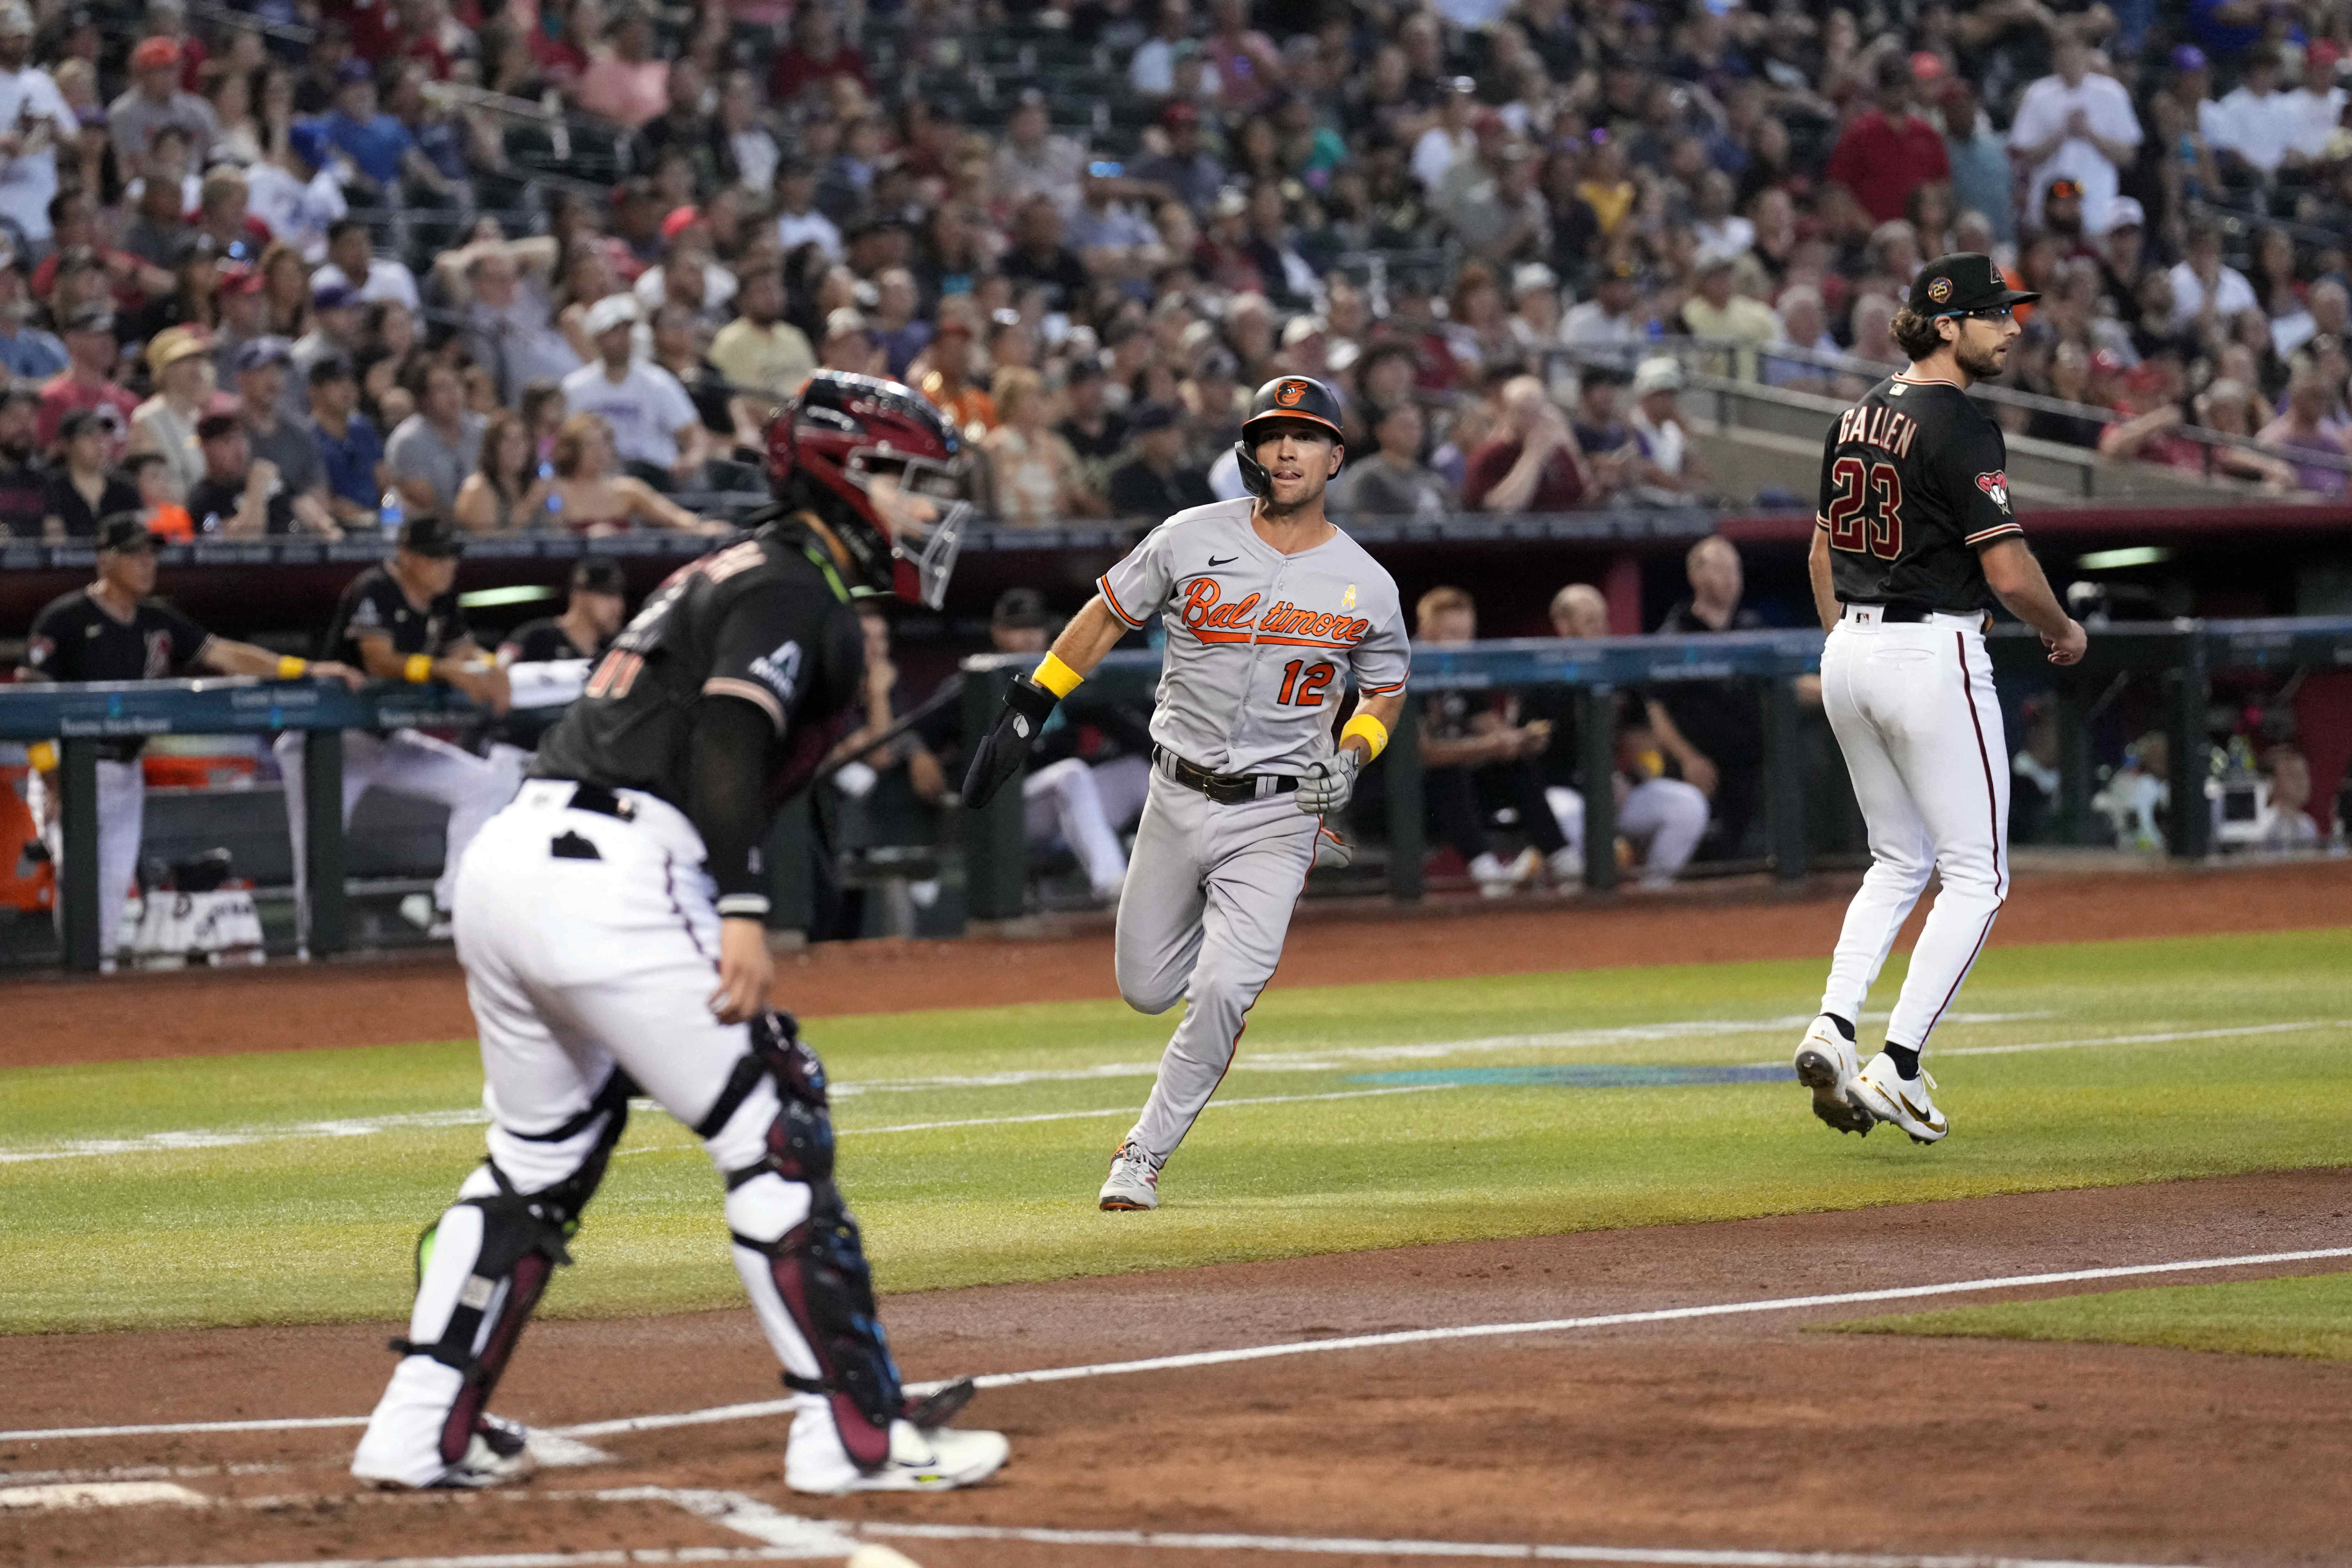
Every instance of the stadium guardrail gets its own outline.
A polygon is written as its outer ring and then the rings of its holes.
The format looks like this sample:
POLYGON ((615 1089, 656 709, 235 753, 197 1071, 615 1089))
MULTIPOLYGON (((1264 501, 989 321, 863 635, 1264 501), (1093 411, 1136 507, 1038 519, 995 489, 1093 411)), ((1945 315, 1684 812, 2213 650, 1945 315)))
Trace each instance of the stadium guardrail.
MULTIPOLYGON (((59 742, 65 858, 59 886, 68 968, 92 972, 98 966, 96 767, 99 742, 110 737, 305 731, 306 874, 311 892, 310 951, 332 954, 347 945, 340 731, 354 728, 463 728, 485 715, 445 686, 388 683, 352 692, 334 682, 231 679, 0 686, 0 741, 59 742)), ((1618 689, 1698 680, 1740 680, 1756 686, 1766 731, 1767 841, 1776 876, 1794 880, 1807 868, 1795 678, 1817 669, 1823 637, 1814 630, 1784 630, 1679 637, 1509 640, 1414 649, 1412 692, 1567 686, 1579 693, 1579 735, 1586 777, 1605 778, 1614 766, 1608 700, 1618 689)), ((2352 669, 2352 616, 2108 625, 2093 628, 2088 657, 2074 668, 2053 669, 2030 628, 1998 626, 1989 640, 1997 670, 2011 678, 2032 673, 2053 688, 2060 743, 2059 828, 2074 842, 2086 842, 2092 778, 2088 714, 2118 674, 2158 674, 2168 682, 2164 708, 2173 800, 2201 801, 2208 772, 2206 722, 2214 676, 2223 671, 2303 668, 2352 669)), ((963 824, 966 900, 974 918, 1002 920, 1023 912, 1025 862, 1020 794, 1008 790, 963 824)), ((1421 898, 1423 825, 1417 702, 1408 701, 1384 757, 1391 896, 1405 902, 1421 898)), ((1034 655, 981 655, 963 660, 962 718, 968 738, 993 724, 1006 681, 1034 664, 1034 655)), ((1587 888, 1603 892, 1617 885, 1613 800, 1609 790, 1587 790, 1587 888)), ((1162 662, 1157 650, 1112 653, 1094 677, 1109 689, 1149 693, 1162 662)), ((2168 848, 2174 857, 2201 858, 2210 843, 2208 812, 2174 809, 2168 848)))

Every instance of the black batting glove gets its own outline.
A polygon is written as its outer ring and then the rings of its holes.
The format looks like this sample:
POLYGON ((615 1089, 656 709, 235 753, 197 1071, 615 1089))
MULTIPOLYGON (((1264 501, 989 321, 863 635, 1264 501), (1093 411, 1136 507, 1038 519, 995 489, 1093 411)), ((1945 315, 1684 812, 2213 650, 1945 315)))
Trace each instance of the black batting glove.
POLYGON ((1051 692, 1025 678, 1015 678, 1006 692, 1005 710, 975 751, 963 783, 962 801, 969 809, 985 806, 1003 784, 1022 773, 1033 743, 1058 700, 1051 692))

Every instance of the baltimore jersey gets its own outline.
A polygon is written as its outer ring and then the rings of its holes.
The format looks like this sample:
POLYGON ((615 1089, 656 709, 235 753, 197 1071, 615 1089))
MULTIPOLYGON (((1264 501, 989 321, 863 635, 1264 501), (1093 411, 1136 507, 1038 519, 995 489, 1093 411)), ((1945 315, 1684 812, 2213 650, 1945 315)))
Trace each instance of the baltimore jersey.
POLYGON ((1828 532, 1835 595, 1844 603, 1904 605, 1936 611, 1970 613, 1985 607, 1990 595, 1977 552, 1999 540, 2023 532, 2011 510, 2002 433, 1995 422, 1955 383, 1897 375, 1882 382, 1835 420, 1824 442, 1817 526, 1828 532))
POLYGON ((771 807, 806 785, 835 742, 859 695, 864 675, 863 632, 847 591, 824 551, 799 524, 787 521, 771 524, 676 571, 656 592, 599 660, 582 695, 541 743, 531 773, 647 792, 687 809, 694 709, 704 694, 739 697, 761 710, 773 727, 767 795, 771 807))

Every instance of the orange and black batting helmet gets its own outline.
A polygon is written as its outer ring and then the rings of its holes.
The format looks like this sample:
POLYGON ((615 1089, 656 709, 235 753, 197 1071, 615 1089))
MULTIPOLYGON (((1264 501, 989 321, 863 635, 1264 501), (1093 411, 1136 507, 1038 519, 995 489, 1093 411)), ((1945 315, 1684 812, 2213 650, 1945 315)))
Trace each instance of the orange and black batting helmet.
POLYGON ((1296 423, 1337 444, 1344 443, 1343 408, 1337 395, 1326 384, 1309 377, 1284 375, 1265 383, 1254 396, 1235 449, 1244 483, 1250 492, 1263 498, 1270 494, 1271 480, 1251 449, 1284 424, 1296 423))

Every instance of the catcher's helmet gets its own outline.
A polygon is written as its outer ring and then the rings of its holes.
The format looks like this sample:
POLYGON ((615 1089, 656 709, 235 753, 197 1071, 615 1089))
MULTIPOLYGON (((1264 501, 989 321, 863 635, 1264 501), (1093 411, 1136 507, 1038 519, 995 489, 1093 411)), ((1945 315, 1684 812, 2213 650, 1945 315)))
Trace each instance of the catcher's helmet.
POLYGON ((1243 481, 1249 491, 1264 500, 1271 494, 1271 479, 1265 468, 1256 459, 1253 448, 1287 422, 1302 425, 1337 444, 1344 443, 1343 411, 1338 396, 1322 382, 1307 377, 1285 375, 1267 382, 1255 395, 1235 450, 1243 481))
POLYGON ((780 500, 813 512, 840 538, 866 589, 937 609, 942 601, 971 504, 966 497, 970 458, 953 426, 933 405, 899 383, 869 376, 820 369, 767 427, 771 487, 780 500))

